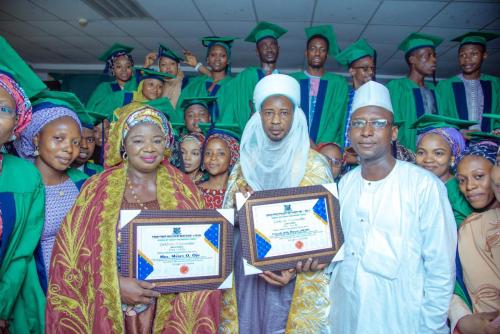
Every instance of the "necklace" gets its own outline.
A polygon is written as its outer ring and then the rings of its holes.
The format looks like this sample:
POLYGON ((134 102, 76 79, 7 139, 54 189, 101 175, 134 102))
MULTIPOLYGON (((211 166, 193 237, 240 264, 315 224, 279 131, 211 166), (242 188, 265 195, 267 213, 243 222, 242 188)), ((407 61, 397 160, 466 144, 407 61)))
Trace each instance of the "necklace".
POLYGON ((140 201, 136 194, 134 190, 130 179, 127 174, 126 178, 127 182, 127 183, 129 187, 131 193, 134 199, 140 207, 144 210, 148 210, 146 206, 140 201))
MULTIPOLYGON (((62 198, 65 194, 64 191, 62 189, 59 191, 59 194, 62 198)), ((60 183, 61 185, 61 187, 64 182, 64 178, 65 174, 62 174, 61 179, 61 183, 60 183)))

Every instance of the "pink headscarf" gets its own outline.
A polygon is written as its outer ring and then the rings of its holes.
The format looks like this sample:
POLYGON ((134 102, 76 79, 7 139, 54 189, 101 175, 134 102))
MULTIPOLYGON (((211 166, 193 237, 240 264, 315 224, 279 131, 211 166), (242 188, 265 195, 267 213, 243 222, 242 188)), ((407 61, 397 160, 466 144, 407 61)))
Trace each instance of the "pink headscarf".
POLYGON ((20 133, 24 130, 31 120, 32 114, 32 110, 31 103, 21 86, 9 75, 4 72, 0 72, 0 88, 4 89, 13 99, 16 105, 16 110, 17 120, 16 125, 14 129, 14 135, 18 138, 20 133))

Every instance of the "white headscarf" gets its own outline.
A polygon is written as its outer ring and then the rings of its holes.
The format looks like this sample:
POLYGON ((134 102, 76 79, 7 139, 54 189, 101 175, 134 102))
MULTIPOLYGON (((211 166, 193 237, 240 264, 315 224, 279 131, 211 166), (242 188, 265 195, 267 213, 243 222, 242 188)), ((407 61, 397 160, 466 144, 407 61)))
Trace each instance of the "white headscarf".
POLYGON ((255 191, 293 187, 297 187, 303 179, 310 145, 306 118, 300 106, 300 87, 297 81, 288 75, 278 74, 272 74, 259 81, 255 88, 253 98, 256 111, 247 123, 243 133, 240 145, 240 162, 243 175, 249 186, 255 191), (266 134, 263 128, 260 111, 263 103, 269 96, 282 95, 288 97, 294 105, 294 114, 291 128, 288 134, 280 141, 272 141, 266 134))
POLYGON ((393 114, 393 110, 389 90, 383 85, 377 82, 373 81, 368 81, 356 90, 353 101, 352 106, 352 111, 354 112, 358 109, 367 106, 377 106, 387 110, 393 114))

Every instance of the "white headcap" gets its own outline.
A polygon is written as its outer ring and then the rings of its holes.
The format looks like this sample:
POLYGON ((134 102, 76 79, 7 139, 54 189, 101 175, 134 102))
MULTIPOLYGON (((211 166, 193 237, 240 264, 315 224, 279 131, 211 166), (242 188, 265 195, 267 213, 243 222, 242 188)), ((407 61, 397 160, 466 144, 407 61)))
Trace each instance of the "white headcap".
POLYGON ((296 108, 300 107, 300 86, 297 80, 290 76, 282 74, 271 74, 261 79, 255 86, 253 97, 253 101, 257 112, 261 110, 262 103, 269 97, 275 95, 283 95, 288 97, 292 102, 296 108))
POLYGON ((377 82, 373 81, 368 81, 356 90, 355 93, 352 105, 352 112, 354 112, 358 109, 367 106, 375 106, 383 108, 392 113, 393 113, 393 110, 389 90, 383 85, 377 82))

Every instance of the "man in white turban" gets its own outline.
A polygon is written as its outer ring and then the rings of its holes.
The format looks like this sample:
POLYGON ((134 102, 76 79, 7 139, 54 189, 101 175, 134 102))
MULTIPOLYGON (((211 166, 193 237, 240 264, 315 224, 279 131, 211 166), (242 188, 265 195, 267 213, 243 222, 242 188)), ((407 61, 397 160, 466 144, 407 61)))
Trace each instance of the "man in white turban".
MULTIPOLYGON (((224 205, 225 209, 234 207, 234 195, 242 189, 257 191, 332 183, 333 179, 327 160, 310 147, 306 118, 300 107, 300 86, 294 78, 280 74, 272 74, 262 79, 255 87, 253 98, 256 110, 246 125, 240 144, 240 160, 235 166, 229 180, 224 205)), ((310 333, 328 333, 329 295, 328 291, 329 281, 323 270, 324 266, 311 259, 298 265, 302 272, 297 275, 295 270, 285 270, 278 273, 268 272, 258 275, 244 276, 243 269, 241 244, 239 240, 239 228, 235 227, 235 288, 224 293, 224 308, 221 332, 254 333, 310 333), (238 314, 236 318, 228 319, 227 314, 238 314), (237 313, 234 311, 235 298, 237 302, 237 313)))
POLYGON ((360 158, 360 165, 342 178, 339 185, 341 220, 345 241, 343 248, 343 259, 334 263, 330 287, 332 305, 330 315, 332 333, 395 333, 416 334, 449 332, 446 321, 448 308, 453 291, 455 272, 456 226, 444 184, 431 173, 412 164, 394 159, 391 150, 391 141, 397 138, 397 127, 393 126, 393 112, 389 91, 382 85, 370 80, 360 87, 355 94, 349 134, 352 146, 360 158))

